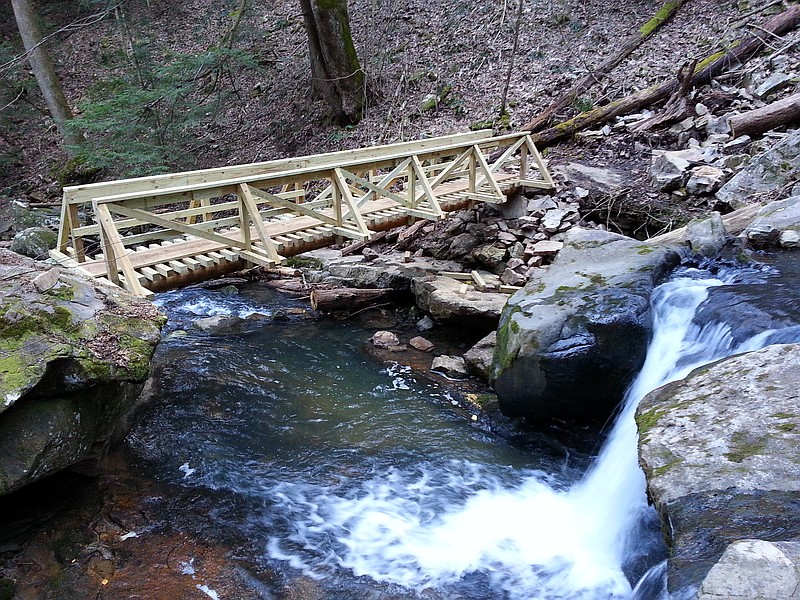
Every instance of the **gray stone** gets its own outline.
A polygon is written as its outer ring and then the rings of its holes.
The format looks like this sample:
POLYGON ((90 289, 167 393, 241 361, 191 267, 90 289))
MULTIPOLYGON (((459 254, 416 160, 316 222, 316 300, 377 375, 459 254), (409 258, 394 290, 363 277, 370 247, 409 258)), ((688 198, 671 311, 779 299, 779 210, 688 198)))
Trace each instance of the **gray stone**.
POLYGON ((523 285, 527 280, 523 274, 521 274, 510 268, 507 268, 503 273, 500 278, 501 282, 507 285, 515 286, 519 286, 523 285))
POLYGON ((421 332, 432 330, 434 326, 434 322, 430 317, 426 315, 416 323, 417 330, 421 332))
POLYGON ((785 230, 781 232, 779 239, 779 245, 783 248, 788 249, 792 249, 800 247, 800 232, 793 230, 785 230))
POLYGON ((41 292, 45 292, 53 288, 58 282, 61 271, 60 267, 55 267, 36 276, 32 281, 33 284, 37 291, 41 292))
POLYGON ((570 213, 567 209, 560 208, 548 211, 544 216, 541 222, 541 225, 546 233, 557 233, 563 222, 570 213))
POLYGON ((506 294, 476 291, 473 286, 468 286, 466 293, 461 294, 461 287, 462 283, 450 277, 438 276, 414 279, 412 283, 411 290, 414 295, 418 307, 438 319, 457 321, 481 322, 485 325, 495 326, 500 317, 500 313, 507 299, 506 294))
POLYGON ((651 178, 654 184, 662 191, 670 191, 681 187, 686 178, 686 174, 690 166, 690 162, 674 153, 665 153, 654 155, 651 166, 650 171, 651 178))
POLYGON ((470 373, 486 381, 490 378, 492 359, 496 343, 496 330, 492 332, 480 340, 469 350, 464 355, 465 362, 470 373))
POLYGON ((451 379, 465 379, 468 375, 467 367, 464 358, 455 356, 442 355, 434 358, 432 363, 431 370, 439 373, 451 379))
POLYGON ((527 208, 528 212, 535 216, 542 217, 546 211, 557 208, 559 207, 556 201, 548 197, 536 198, 528 201, 527 208))
POLYGON ((533 280, 510 298, 501 317, 492 374, 501 409, 507 415, 543 419, 558 416, 608 415, 621 397, 629 375, 642 365, 651 326, 648 298, 653 288, 680 260, 679 254, 671 249, 650 246, 623 236, 597 230, 574 228, 566 235, 563 249, 540 279, 533 280))
POLYGON ((39 260, 46 260, 49 256, 49 250, 55 248, 57 241, 57 234, 50 229, 43 227, 32 227, 19 232, 14 237, 10 249, 15 252, 24 256, 39 260))
POLYGON ((148 376, 152 354, 160 339, 160 329, 166 319, 148 302, 131 296, 119 288, 101 284, 64 269, 58 276, 58 283, 49 287, 39 280, 44 292, 37 289, 34 280, 50 272, 46 266, 8 251, 0 250, 0 327, 4 352, 0 365, 0 496, 59 471, 80 465, 85 472, 93 471, 110 443, 110 438, 125 433, 125 417, 141 391, 148 376))
POLYGON ((470 253, 469 258, 470 261, 486 268, 491 271, 498 269, 507 258, 508 254, 507 249, 503 248, 499 248, 493 244, 488 244, 477 248, 470 253))
POLYGON ((232 326, 240 322, 240 318, 227 315, 214 315, 216 316, 205 317, 196 319, 192 324, 194 328, 210 333, 217 334, 225 334, 229 333, 232 326))
POLYGON ((720 559, 711 569, 699 588, 698 600, 794 600, 800 597, 800 560, 800 542, 781 542, 775 543, 762 540, 749 539, 735 542, 728 546, 720 559))
POLYGON ((686 237, 693 253, 706 257, 716 257, 728 241, 728 235, 721 217, 718 212, 712 212, 709 218, 705 219, 691 221, 687 226, 686 237))
POLYGON ((550 240, 545 240, 535 243, 531 250, 533 256, 539 256, 550 257, 554 256, 564 247, 564 243, 562 242, 550 240))
POLYGON ((612 194, 617 192, 622 188, 628 185, 628 178, 621 172, 610 169, 589 166, 575 162, 571 162, 565 166, 561 165, 557 165, 551 168, 552 171, 561 175, 574 184, 591 191, 595 191, 602 194, 612 194))
POLYGON ((702 165, 694 168, 690 171, 690 176, 686 184, 686 189, 688 193, 694 195, 714 193, 721 185, 725 176, 722 170, 709 165, 702 165))
POLYGON ((706 125, 706 132, 708 135, 719 134, 725 134, 730 133, 731 129, 728 116, 712 117, 708 121, 706 125))
POLYGON ((782 87, 791 84, 794 78, 792 75, 780 72, 777 72, 772 74, 754 90, 755 95, 761 98, 764 98, 771 93, 776 91, 782 87))
MULTIPOLYGON (((767 247, 779 243, 783 233, 789 231, 800 232, 800 196, 794 196, 786 199, 769 203, 761 208, 753 221, 742 231, 742 236, 752 245, 758 247, 767 247)), ((789 240, 793 239, 793 234, 787 234, 789 240)))
POLYGON ((717 199, 735 209, 743 207, 748 203, 754 202, 800 178, 800 129, 787 134, 771 148, 753 157, 746 166, 740 171, 716 193, 717 199))
POLYGON ((383 330, 377 332, 370 338, 370 342, 376 347, 381 348, 387 348, 400 346, 399 338, 392 332, 383 330))
POLYGON ((743 135, 736 138, 725 143, 723 147, 726 151, 731 152, 739 152, 752 142, 751 138, 747 135, 743 135))

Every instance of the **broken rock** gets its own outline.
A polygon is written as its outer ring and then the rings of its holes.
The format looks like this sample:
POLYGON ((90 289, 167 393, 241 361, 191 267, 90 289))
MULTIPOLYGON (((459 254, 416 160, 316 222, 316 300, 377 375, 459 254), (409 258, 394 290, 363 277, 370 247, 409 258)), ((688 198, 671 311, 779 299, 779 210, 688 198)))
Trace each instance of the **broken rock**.
POLYGON ((693 195, 708 194, 715 192, 721 185, 724 179, 725 175, 721 169, 708 165, 701 165, 692 169, 689 179, 686 185, 687 192, 693 195))

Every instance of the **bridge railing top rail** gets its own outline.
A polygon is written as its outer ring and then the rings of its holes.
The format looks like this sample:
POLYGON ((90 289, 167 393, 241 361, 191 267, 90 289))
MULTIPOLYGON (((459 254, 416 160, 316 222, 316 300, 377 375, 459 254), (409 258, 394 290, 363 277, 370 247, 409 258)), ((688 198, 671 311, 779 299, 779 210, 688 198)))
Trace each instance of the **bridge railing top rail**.
POLYGON ((245 164, 112 181, 63 187, 64 201, 71 204, 80 204, 104 197, 146 191, 157 191, 230 181, 237 181, 254 177, 256 182, 262 176, 308 169, 327 169, 392 156, 441 148, 446 146, 472 144, 493 138, 492 131, 488 129, 405 142, 312 155, 245 164))

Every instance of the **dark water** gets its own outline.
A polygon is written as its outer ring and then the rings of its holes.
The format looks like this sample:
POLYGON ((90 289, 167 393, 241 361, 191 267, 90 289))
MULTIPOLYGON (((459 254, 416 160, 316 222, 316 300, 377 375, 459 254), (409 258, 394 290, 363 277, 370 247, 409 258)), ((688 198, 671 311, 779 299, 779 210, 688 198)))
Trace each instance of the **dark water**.
POLYGON ((235 297, 211 291, 185 291, 162 295, 158 301, 171 318, 156 360, 154 399, 143 411, 125 443, 142 474, 174 487, 184 496, 213 493, 219 503, 203 520, 204 535, 245 540, 263 562, 287 579, 300 574, 315 580, 327 597, 358 598, 380 593, 411 598, 427 589, 426 597, 516 598, 513 590, 531 568, 511 542, 499 540, 526 518, 519 489, 565 490, 585 472, 596 439, 589 435, 573 448, 552 440, 522 446, 506 442, 454 405, 462 400, 446 381, 423 377, 396 362, 377 362, 367 351, 366 341, 375 330, 348 323, 289 316, 288 321, 273 321, 269 316, 286 308, 287 300, 267 290, 253 289, 235 297), (234 314, 242 320, 209 333, 191 327, 197 317, 234 314))

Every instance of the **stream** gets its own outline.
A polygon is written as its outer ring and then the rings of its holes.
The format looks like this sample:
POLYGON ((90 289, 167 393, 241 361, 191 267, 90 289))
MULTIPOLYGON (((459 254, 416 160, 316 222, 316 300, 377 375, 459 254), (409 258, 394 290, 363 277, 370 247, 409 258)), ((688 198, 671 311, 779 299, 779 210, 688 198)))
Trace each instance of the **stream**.
MULTIPOLYGON (((772 267, 703 270, 683 267, 653 294, 654 331, 644 367, 630 387, 615 419, 608 427, 547 428, 507 439, 494 434, 487 418, 472 419, 453 383, 423 374, 397 361, 379 361, 367 351, 367 341, 381 323, 305 318, 300 303, 255 285, 235 294, 201 290, 170 292, 156 298, 170 318, 155 360, 152 395, 112 463, 138 482, 128 517, 118 505, 107 517, 128 530, 116 545, 154 539, 156 548, 169 542, 174 546, 160 562, 186 580, 199 598, 362 599, 654 600, 666 597, 662 586, 665 551, 655 513, 646 503, 644 476, 637 464, 635 406, 648 391, 715 359, 774 343, 800 340, 791 320, 740 329, 707 308, 710 289, 751 294, 768 288, 776 306, 786 291, 797 305, 795 287, 783 290, 772 267), (202 573, 204 548, 226 548, 220 568, 202 573), (198 318, 233 315, 237 318, 206 332, 193 326, 198 318), (238 589, 213 576, 224 572, 240 581, 238 589)), ((151 592, 153 598, 188 597, 179 593, 151 592)), ((140 559, 138 570, 147 569, 147 559, 140 559)))

